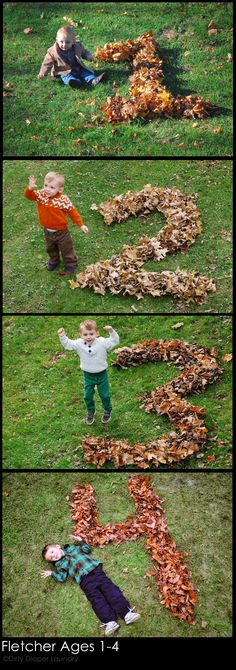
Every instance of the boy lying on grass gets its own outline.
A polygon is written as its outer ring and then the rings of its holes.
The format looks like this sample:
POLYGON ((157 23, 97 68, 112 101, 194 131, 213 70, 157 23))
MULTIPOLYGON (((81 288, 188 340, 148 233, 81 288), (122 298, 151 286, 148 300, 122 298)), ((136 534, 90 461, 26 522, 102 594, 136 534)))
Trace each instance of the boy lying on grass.
POLYGON ((44 230, 46 245, 46 250, 49 256, 48 270, 53 271, 60 262, 60 251, 65 264, 66 273, 74 273, 77 262, 77 257, 74 250, 70 233, 67 229, 68 223, 67 216, 69 216, 72 220, 85 234, 88 233, 88 228, 84 225, 80 215, 67 196, 63 195, 64 183, 64 178, 62 174, 55 172, 50 172, 45 176, 43 189, 36 191, 36 182, 33 176, 29 176, 29 184, 24 192, 24 196, 30 200, 36 201, 38 206, 38 212, 40 223, 44 230))
POLYGON ((53 76, 60 76, 63 83, 73 88, 80 88, 83 83, 95 86, 105 79, 105 72, 96 77, 93 71, 86 68, 83 63, 82 58, 88 61, 93 61, 93 56, 76 37, 72 28, 67 26, 62 26, 58 31, 56 37, 56 41, 53 46, 49 48, 44 59, 39 73, 36 78, 44 78, 51 70, 53 76))
POLYGON ((90 602, 95 613, 102 623, 100 625, 105 627, 105 636, 110 635, 120 627, 117 621, 118 616, 124 620, 126 624, 130 624, 140 619, 140 614, 133 612, 128 601, 125 597, 122 592, 107 576, 103 571, 101 561, 95 559, 91 557, 91 550, 89 546, 80 536, 70 535, 70 539, 76 541, 77 547, 75 544, 69 545, 67 544, 62 547, 58 544, 46 544, 42 552, 43 559, 53 565, 52 569, 46 570, 41 573, 41 578, 46 578, 52 576, 55 581, 63 582, 70 576, 82 589, 90 602))
POLYGON ((107 424, 110 420, 112 408, 107 370, 108 365, 107 360, 107 352, 111 350, 119 344, 119 337, 116 331, 110 325, 103 328, 109 333, 109 338, 100 337, 97 328, 96 322, 91 320, 86 320, 80 324, 80 338, 75 340, 71 340, 67 337, 63 328, 58 329, 59 338, 63 347, 70 351, 74 350, 80 356, 80 366, 84 374, 84 398, 87 409, 86 423, 91 426, 94 422, 95 412, 94 394, 96 385, 103 405, 104 411, 102 419, 102 423, 107 424))

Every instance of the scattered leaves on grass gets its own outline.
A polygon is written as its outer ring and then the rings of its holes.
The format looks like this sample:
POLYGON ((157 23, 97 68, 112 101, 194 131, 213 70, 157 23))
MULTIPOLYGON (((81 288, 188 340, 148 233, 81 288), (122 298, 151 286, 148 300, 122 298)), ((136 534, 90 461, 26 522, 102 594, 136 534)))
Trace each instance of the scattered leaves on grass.
MULTIPOLYGON (((162 501, 154 491, 149 476, 136 476, 130 477, 128 485, 129 493, 134 501, 136 509, 136 516, 130 515, 122 522, 102 525, 98 517, 94 488, 89 484, 76 484, 72 490, 73 498, 70 503, 72 521, 75 522, 74 534, 80 536, 92 546, 98 545, 102 547, 111 542, 118 545, 126 541, 136 541, 141 535, 146 535, 146 548, 154 564, 154 569, 146 574, 155 576, 160 592, 160 601, 169 611, 173 616, 192 624, 196 599, 196 593, 191 579, 192 575, 187 563, 186 557, 188 553, 179 551, 167 527, 162 501)), ((123 572, 128 572, 128 568, 124 568, 123 572)))
POLYGON ((160 361, 169 362, 181 367, 182 372, 177 378, 163 386, 146 393, 140 398, 142 407, 147 413, 154 412, 157 416, 166 415, 173 425, 171 431, 156 440, 149 441, 145 444, 137 443, 131 445, 125 440, 116 440, 109 437, 85 437, 82 443, 85 459, 101 468, 108 461, 112 461, 116 468, 132 464, 139 468, 145 469, 151 466, 158 467, 160 463, 167 464, 183 460, 191 455, 195 454, 205 446, 207 437, 207 429, 204 425, 205 410, 201 407, 192 405, 184 399, 184 395, 200 394, 205 391, 208 385, 215 382, 223 372, 215 357, 207 348, 179 340, 154 340, 142 341, 136 344, 116 350, 117 356, 114 365, 122 369, 160 361))
MULTIPOLYGON (((107 103, 101 105, 107 121, 111 123, 122 122, 129 122, 137 118, 151 119, 159 117, 194 118, 200 118, 211 115, 217 110, 208 100, 204 100, 199 96, 183 96, 179 95, 173 96, 162 83, 164 77, 162 66, 163 62, 161 58, 160 51, 151 31, 143 34, 135 40, 129 39, 127 41, 110 43, 105 44, 103 48, 98 48, 95 55, 100 60, 104 62, 109 61, 121 62, 127 60, 132 64, 133 72, 129 79, 130 83, 130 100, 118 95, 107 98, 107 103)), ((176 31, 168 31, 173 33, 176 31)))
POLYGON ((49 368, 56 364, 58 361, 64 358, 65 358, 66 354, 64 353, 55 353, 48 361, 43 364, 44 369, 45 368, 49 368))
POLYGON ((103 217, 106 225, 126 219, 131 215, 147 214, 153 211, 159 211, 163 213, 167 222, 157 236, 150 238, 146 236, 142 237, 137 247, 124 246, 122 251, 118 254, 89 266, 76 276, 77 286, 73 282, 72 289, 89 287, 93 288, 95 292, 104 295, 107 288, 113 294, 128 294, 140 299, 146 294, 158 297, 168 293, 189 302, 194 301, 199 304, 205 299, 207 292, 216 290, 214 282, 206 276, 202 276, 197 272, 181 271, 178 267, 175 272, 165 271, 160 273, 143 271, 140 267, 148 260, 160 261, 169 253, 182 252, 187 250, 201 231, 200 213, 196 206, 194 195, 185 196, 175 189, 153 187, 148 183, 141 191, 133 192, 129 191, 124 195, 116 196, 100 204, 98 208, 94 203, 90 208, 94 210, 98 209, 103 217))

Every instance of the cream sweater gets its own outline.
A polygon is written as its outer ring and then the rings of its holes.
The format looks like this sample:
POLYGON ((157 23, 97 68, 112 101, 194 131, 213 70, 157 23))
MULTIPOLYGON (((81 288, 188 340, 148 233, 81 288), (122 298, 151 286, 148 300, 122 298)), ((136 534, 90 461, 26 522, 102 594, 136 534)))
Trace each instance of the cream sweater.
POLYGON ((76 352, 80 358, 80 368, 84 371, 96 374, 104 370, 108 367, 107 358, 107 352, 116 347, 119 343, 119 337, 116 331, 114 329, 109 338, 98 337, 90 344, 85 344, 81 338, 74 340, 69 339, 66 335, 59 336, 60 342, 65 349, 76 352))

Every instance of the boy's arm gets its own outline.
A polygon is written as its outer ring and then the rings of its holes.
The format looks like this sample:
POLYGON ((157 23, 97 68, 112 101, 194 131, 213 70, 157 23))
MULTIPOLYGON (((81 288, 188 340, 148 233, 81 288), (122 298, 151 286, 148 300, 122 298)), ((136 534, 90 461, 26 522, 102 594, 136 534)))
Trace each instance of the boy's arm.
POLYGON ((54 63, 54 60, 49 50, 48 50, 45 57, 43 61, 39 72, 37 76, 40 77, 38 78, 44 77, 49 73, 54 63))
POLYGON ((110 337, 108 338, 104 338, 105 347, 107 351, 111 350, 116 347, 119 343, 119 336, 117 332, 113 329, 110 327, 108 326, 104 328, 108 332, 110 333, 110 337))
POLYGON ((27 187, 26 186, 26 190, 25 188, 23 196, 30 200, 37 201, 38 199, 38 197, 36 192, 32 190, 27 187))
POLYGON ((51 575, 54 579, 55 581, 62 582, 66 581, 68 574, 67 567, 59 567, 57 571, 51 570, 51 575))
POLYGON ((77 340, 72 340, 67 337, 66 334, 62 334, 64 335, 59 335, 59 339, 63 347, 67 350, 71 351, 73 350, 78 351, 79 349, 79 341, 77 340))
POLYGON ((81 42, 82 51, 82 55, 81 53, 82 58, 83 58, 88 61, 90 61, 90 62, 94 60, 92 53, 87 50, 81 42))
POLYGON ((69 210, 68 215, 75 224, 81 228, 84 226, 83 221, 79 213, 76 209, 76 208, 72 206, 73 207, 69 210))

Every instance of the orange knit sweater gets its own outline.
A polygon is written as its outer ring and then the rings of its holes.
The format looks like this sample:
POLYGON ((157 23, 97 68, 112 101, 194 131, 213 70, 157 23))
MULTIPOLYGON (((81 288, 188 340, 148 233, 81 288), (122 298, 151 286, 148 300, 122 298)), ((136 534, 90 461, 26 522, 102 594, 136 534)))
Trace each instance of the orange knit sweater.
POLYGON ((38 206, 38 212, 40 223, 43 227, 55 230, 65 230, 68 224, 67 216, 69 216, 75 224, 81 227, 83 224, 82 218, 67 196, 59 193, 52 197, 47 196, 44 190, 32 191, 27 187, 24 192, 24 196, 30 200, 36 201, 38 206))

